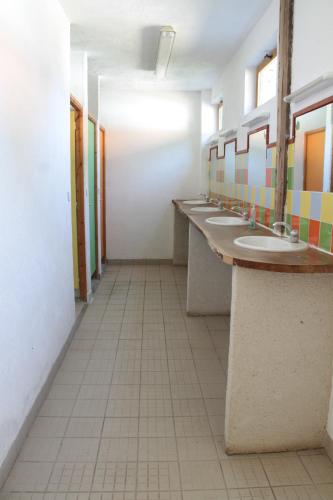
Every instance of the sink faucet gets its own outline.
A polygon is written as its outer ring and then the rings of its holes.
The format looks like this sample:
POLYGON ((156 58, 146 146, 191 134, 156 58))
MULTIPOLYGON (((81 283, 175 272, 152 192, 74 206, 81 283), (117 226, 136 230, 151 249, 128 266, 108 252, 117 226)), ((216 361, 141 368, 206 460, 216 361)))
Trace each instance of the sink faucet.
POLYGON ((299 242, 299 235, 297 230, 292 228, 290 225, 282 221, 278 221, 274 223, 273 224, 273 232, 281 237, 283 236, 282 227, 284 227, 286 237, 287 237, 289 232, 289 238, 290 242, 295 243, 299 242), (275 229, 280 226, 280 232, 279 232, 275 229))
POLYGON ((248 220, 248 214, 246 210, 240 206, 238 205, 236 205, 231 207, 231 210, 239 212, 244 220, 248 220))

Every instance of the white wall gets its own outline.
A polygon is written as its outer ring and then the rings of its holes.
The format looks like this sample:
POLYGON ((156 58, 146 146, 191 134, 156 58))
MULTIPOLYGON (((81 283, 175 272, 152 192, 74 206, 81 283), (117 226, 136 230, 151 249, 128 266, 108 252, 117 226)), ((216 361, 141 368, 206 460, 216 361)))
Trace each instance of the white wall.
POLYGON ((0 195, 1 230, 0 263, 0 280, 2 284, 0 295, 0 336, 1 340, 0 361, 0 467, 4 461, 56 358, 64 344, 74 322, 74 305, 71 236, 71 211, 68 195, 70 191, 69 122, 70 63, 69 58, 69 23, 56 0, 13 0, 0 3, 0 56, 3 70, 0 75, 0 168, 1 172, 0 195))
POLYGON ((209 138, 216 133, 218 126, 218 109, 217 105, 212 103, 212 94, 211 90, 205 90, 201 92, 201 142, 202 146, 201 165, 200 193, 208 193, 209 189, 209 174, 207 166, 207 153, 208 155, 207 145, 209 138))
MULTIPOLYGON (((225 67, 221 75, 213 87, 212 96, 214 102, 218 102, 222 99, 224 104, 223 109, 223 129, 237 129, 238 145, 238 149, 242 149, 246 147, 246 138, 248 129, 240 127, 244 120, 244 116, 253 106, 254 102, 255 86, 250 82, 254 74, 254 69, 260 62, 263 58, 266 52, 276 48, 277 44, 277 39, 279 19, 279 0, 273 0, 268 8, 244 40, 237 51, 225 67), (245 86, 246 77, 248 86, 252 87, 252 97, 245 96, 246 84, 245 86)), ((259 111, 268 111, 272 114, 269 121, 270 125, 270 142, 275 141, 276 135, 276 99, 273 99, 256 110, 251 113, 254 115, 259 111)), ((222 146, 222 140, 220 140, 220 146, 222 146)))
POLYGON ((106 214, 107 236, 107 257, 114 259, 171 258, 173 241, 173 209, 171 205, 171 199, 198 195, 200 188, 201 145, 201 99, 200 92, 118 92, 109 90, 101 85, 101 121, 106 129, 106 214))
POLYGON ((332 19, 333 17, 333 0, 295 0, 294 29, 293 58, 292 85, 292 90, 295 90, 328 71, 333 71, 332 55, 333 39, 332 19))

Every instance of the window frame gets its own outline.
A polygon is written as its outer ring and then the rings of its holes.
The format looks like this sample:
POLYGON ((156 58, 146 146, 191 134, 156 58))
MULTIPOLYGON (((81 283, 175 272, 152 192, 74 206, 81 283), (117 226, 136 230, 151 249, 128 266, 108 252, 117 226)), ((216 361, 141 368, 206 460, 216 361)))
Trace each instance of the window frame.
POLYGON ((277 50, 275 47, 275 49, 271 51, 272 58, 268 58, 264 57, 262 61, 260 62, 256 68, 256 107, 258 107, 266 103, 263 103, 259 104, 259 75, 262 70, 267 66, 276 58, 277 58, 277 50))
POLYGON ((224 103, 222 99, 218 104, 217 111, 217 117, 218 127, 218 131, 221 131, 223 128, 223 117, 224 103))

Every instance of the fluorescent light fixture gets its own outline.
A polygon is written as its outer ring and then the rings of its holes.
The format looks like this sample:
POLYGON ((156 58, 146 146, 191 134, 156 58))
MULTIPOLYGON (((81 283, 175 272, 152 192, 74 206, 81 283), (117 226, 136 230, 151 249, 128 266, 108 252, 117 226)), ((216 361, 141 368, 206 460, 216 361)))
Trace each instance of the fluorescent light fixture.
POLYGON ((165 78, 168 68, 170 60, 172 50, 176 34, 175 30, 170 26, 163 26, 160 30, 160 36, 158 52, 156 67, 156 74, 157 78, 161 79, 165 78))

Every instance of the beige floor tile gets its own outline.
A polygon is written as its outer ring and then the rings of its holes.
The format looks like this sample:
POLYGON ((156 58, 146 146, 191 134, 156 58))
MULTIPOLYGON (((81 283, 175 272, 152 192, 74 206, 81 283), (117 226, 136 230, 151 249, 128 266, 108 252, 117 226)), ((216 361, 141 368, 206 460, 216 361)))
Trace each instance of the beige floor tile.
POLYGON ((181 371, 170 372, 170 383, 173 385, 186 385, 197 384, 199 383, 197 375, 195 371, 189 371, 185 372, 181 371))
POLYGON ((176 439, 173 437, 157 437, 152 438, 139 438, 139 461, 177 461, 178 459, 177 452, 176 439))
POLYGON ((332 500, 333 498, 333 484, 321 484, 316 486, 321 496, 321 500, 332 500))
POLYGON ((218 461, 184 461, 180 463, 182 485, 184 490, 204 490, 225 489, 225 486, 220 465, 218 461))
POLYGON ((61 443, 61 438, 30 437, 28 437, 25 442, 18 457, 18 461, 41 462, 52 462, 56 460, 57 456, 61 443))
POLYGON ((321 455, 310 455, 306 456, 302 456, 301 459, 305 467, 311 478, 314 483, 333 483, 333 464, 327 456, 321 455))
POLYGON ((213 435, 223 435, 224 433, 224 416, 222 415, 209 415, 209 421, 210 425, 213 435))
POLYGON ((199 384, 179 384, 175 385, 171 385, 171 390, 172 398, 175 399, 187 399, 202 398, 202 396, 201 389, 199 384))
POLYGON ((171 437, 175 435, 174 425, 173 418, 169 417, 141 417, 139 421, 139 437, 171 437))
POLYGON ((222 415, 226 414, 225 413, 225 399, 223 398, 207 398, 203 401, 205 401, 205 405, 209 416, 222 415))
POLYGON ((82 385, 80 388, 78 395, 78 399, 88 399, 92 400, 97 399, 108 399, 108 397, 110 389, 109 385, 98 385, 94 384, 96 385, 82 385))
POLYGON ((77 396, 80 389, 80 385, 64 384, 63 385, 53 384, 51 388, 47 398, 50 399, 67 399, 71 400, 76 399, 77 396))
POLYGON ((183 437, 177 438, 177 442, 179 457, 180 461, 197 460, 215 460, 218 458, 216 450, 214 441, 211 437, 207 436, 208 437, 183 437))
POLYGON ((113 372, 112 383, 114 385, 134 385, 138 383, 139 378, 138 371, 115 371, 113 372))
POLYGON ((170 385, 162 385, 154 384, 156 385, 148 384, 141 384, 140 395, 140 399, 171 399, 170 385))
POLYGON ((135 399, 139 399, 140 393, 140 386, 139 384, 125 385, 113 384, 111 385, 110 394, 110 399, 131 399, 129 400, 135 399))
POLYGON ((201 490, 202 491, 184 491, 183 494, 183 500, 229 500, 229 497, 226 490, 205 491, 201 490))
POLYGON ((236 489, 228 490, 229 500, 275 500, 272 490, 269 488, 246 488, 244 489, 236 489))
POLYGON ((113 400, 109 400, 106 411, 106 417, 139 417, 139 400, 137 399, 132 400, 128 399, 128 400, 115 399, 113 400))
POLYGON ((137 438, 118 438, 103 438, 101 441, 98 456, 98 462, 126 462, 137 461, 138 445, 137 438))
MULTIPOLYGON (((91 487, 94 472, 95 464, 91 463, 56 463, 53 470, 47 489, 48 492, 89 492, 91 487)), ((45 500, 54 500, 47 495, 45 500)), ((60 496, 59 500, 64 500, 60 496)), ((55 500, 58 500, 57 496, 55 500)), ((77 500, 81 500, 79 497, 77 500)))
POLYGON ((39 412, 39 416, 44 417, 69 417, 72 413, 75 402, 75 400, 51 400, 47 399, 43 404, 39 412))
POLYGON ((82 399, 77 401, 74 407, 72 417, 104 417, 106 409, 107 400, 94 400, 82 399))
POLYGON ((136 500, 182 500, 182 497, 181 492, 139 492, 136 497, 136 500))
POLYGON ((4 492, 8 491, 19 492, 40 492, 45 491, 50 477, 53 466, 51 463, 35 462, 16 462, 14 465, 4 486, 4 492))
POLYGON ((32 437, 63 437, 65 433, 69 419, 68 417, 37 417, 34 422, 30 430, 29 435, 32 437))
POLYGON ((73 385, 77 385, 82 383, 85 372, 83 371, 77 372, 71 371, 67 371, 59 370, 56 375, 54 380, 54 384, 63 385, 68 384, 73 385))
POLYGON ((112 376, 112 371, 90 371, 85 373, 83 379, 82 383, 85 385, 106 385, 111 384, 112 376))
POLYGON ((168 361, 165 359, 142 359, 141 362, 141 370, 144 371, 158 372, 163 371, 168 371, 168 361))
POLYGON ((281 486, 302 485, 311 484, 311 479, 304 467, 299 457, 289 456, 283 456, 279 457, 278 455, 275 457, 262 457, 261 460, 270 483, 273 486, 281 486))
POLYGON ((238 459, 222 460, 221 463, 225 480, 228 488, 245 488, 264 487, 269 485, 265 472, 259 459, 238 459))
POLYGON ((141 374, 141 384, 148 385, 163 385, 167 384, 167 386, 170 382, 169 373, 168 371, 156 372, 150 372, 142 371, 141 374))
MULTIPOLYGON (((274 487, 273 490, 276 500, 324 500, 322 496, 319 493, 315 486, 310 486, 312 485, 307 486, 303 485, 304 486, 292 486, 274 487)), ((328 497, 329 499, 333 498, 333 497, 328 497)))
POLYGON ((64 438, 57 458, 57 462, 92 462, 96 461, 99 444, 99 438, 64 438))
POLYGON ((140 400, 140 417, 170 417, 173 415, 172 404, 171 400, 153 399, 140 400))
POLYGON ((137 418, 132 418, 124 417, 122 418, 105 418, 102 434, 103 437, 115 438, 120 437, 124 438, 131 437, 137 437, 138 433, 139 419, 137 418))
POLYGON ((134 491, 136 485, 137 467, 136 463, 100 463, 98 462, 96 466, 92 488, 92 492, 111 492, 116 491, 123 492, 134 491))
POLYGON ((223 384, 207 383, 201 383, 201 387, 202 393, 204 398, 224 398, 225 396, 226 391, 226 387, 224 383, 223 384))
POLYGON ((102 430, 103 422, 103 418, 99 418, 95 417, 91 418, 87 417, 84 418, 74 417, 70 419, 66 433, 66 437, 100 437, 102 430))
POLYGON ((181 360, 183 359, 169 359, 169 360, 168 364, 170 373, 174 372, 175 371, 180 371, 184 372, 185 371, 195 371, 195 366, 193 360, 189 359, 181 360))
POLYGON ((112 358, 111 360, 107 359, 101 360, 95 359, 91 359, 88 363, 87 367, 87 371, 112 371, 115 365, 115 362, 112 358))
POLYGON ((175 417, 175 425, 176 433, 177 437, 183 437, 206 436, 211 436, 211 431, 208 420, 206 416, 187 416, 185 417, 175 417))
POLYGON ((180 482, 179 471, 177 462, 138 462, 137 487, 138 491, 157 491, 161 490, 170 491, 176 491, 180 489, 180 482))
POLYGON ((114 367, 115 372, 116 371, 127 371, 125 372, 134 371, 140 371, 141 367, 141 360, 139 359, 124 359, 118 358, 120 359, 116 359, 114 367))
POLYGON ((203 399, 174 399, 173 402, 173 406, 174 416, 178 417, 195 416, 205 416, 206 414, 205 408, 204 404, 203 399))

